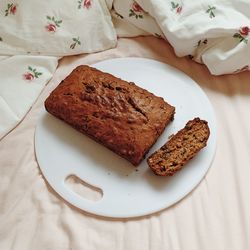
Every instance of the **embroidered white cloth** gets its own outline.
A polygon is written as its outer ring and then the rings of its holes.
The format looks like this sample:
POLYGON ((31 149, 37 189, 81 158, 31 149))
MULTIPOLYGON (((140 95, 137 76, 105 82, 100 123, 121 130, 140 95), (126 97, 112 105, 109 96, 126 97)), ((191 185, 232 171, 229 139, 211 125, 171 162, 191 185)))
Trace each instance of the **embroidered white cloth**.
POLYGON ((0 140, 20 122, 29 110, 46 84, 51 78, 56 68, 59 57, 70 55, 95 52, 112 48, 116 46, 117 38, 115 30, 112 23, 111 16, 105 1, 83 0, 70 1, 64 0, 54 0, 49 2, 37 0, 30 0, 26 1, 16 0, 12 1, 0 0, 0 82, 0 140))
POLYGON ((0 6, 0 139, 18 124, 31 107, 45 85, 51 78, 56 68, 58 58, 64 56, 95 52, 109 49, 115 47, 117 42, 117 36, 128 37, 150 34, 168 40, 173 47, 175 52, 179 56, 187 56, 200 63, 204 63, 212 74, 217 75, 239 72, 243 70, 248 70, 250 65, 250 4, 249 0, 220 0, 216 1, 208 0, 199 1, 187 0, 168 1, 164 0, 130 0, 126 1, 120 0, 76 0, 72 1, 62 0, 53 0, 49 2, 37 0, 1 0, 0 6), (21 92, 25 98, 20 98, 21 92))
POLYGON ((173 47, 177 56, 189 56, 196 61, 200 63, 204 63, 212 74, 217 75, 233 73, 249 69, 250 65, 250 43, 249 39, 250 31, 250 1, 246 0, 220 0, 216 1, 206 0, 201 1, 185 0, 170 1, 162 0, 144 0, 132 1, 114 0, 114 8, 117 13, 117 17, 124 19, 145 31, 156 36, 162 37, 167 39, 173 47))
POLYGON ((53 0, 49 2, 37 0, 28 0, 24 1, 20 0, 11 1, 2 0, 0 4, 1 15, 0 16, 0 28, 1 32, 0 53, 2 55, 33 54, 38 55, 61 56, 85 53, 90 53, 111 48, 116 45, 116 33, 114 29, 109 11, 104 1, 84 0, 69 1, 65 0, 53 0))
MULTIPOLYGON (((168 43, 153 37, 140 37, 128 39, 119 39, 117 47, 111 50, 86 55, 68 57, 62 59, 55 74, 21 124, 0 142, 0 250, 7 250, 250 250, 250 244, 249 238, 250 232, 250 185, 249 181, 250 171, 249 165, 250 159, 250 125, 249 107, 250 103, 250 72, 244 72, 239 74, 216 77, 211 75, 203 66, 184 58, 177 58, 168 43), (201 86, 215 107, 218 139, 217 150, 214 160, 207 174, 195 190, 174 206, 152 215, 139 218, 118 220, 102 218, 90 215, 68 204, 53 191, 42 176, 37 163, 34 151, 34 132, 45 98, 70 71, 79 64, 89 64, 115 57, 145 57, 164 62, 186 72, 191 77, 201 86)), ((83 196, 89 199, 97 200, 94 192, 88 193, 84 188, 83 196)))
POLYGON ((0 62, 0 75, 1 79, 0 88, 0 139, 16 126, 23 118, 29 110, 46 84, 52 77, 56 69, 58 61, 56 57, 42 56, 26 56, 19 55, 3 58, 0 62))

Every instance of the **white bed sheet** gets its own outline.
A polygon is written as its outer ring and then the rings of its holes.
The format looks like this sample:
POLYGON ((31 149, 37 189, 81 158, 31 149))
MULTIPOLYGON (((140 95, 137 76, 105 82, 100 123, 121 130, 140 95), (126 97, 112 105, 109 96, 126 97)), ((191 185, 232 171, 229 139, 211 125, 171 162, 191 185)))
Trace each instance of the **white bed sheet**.
POLYGON ((24 119, 14 130, 1 140, 0 145, 0 249, 63 249, 112 250, 129 249, 138 250, 173 249, 177 250, 190 249, 194 250, 229 249, 245 250, 250 248, 250 200, 249 196, 250 190, 250 118, 249 114, 250 100, 250 72, 243 72, 236 75, 212 76, 205 67, 185 58, 176 58, 170 45, 160 39, 149 37, 130 39, 119 39, 117 48, 89 55, 75 56, 62 59, 54 76, 24 119), (177 204, 161 212, 140 218, 115 220, 90 215, 73 207, 65 202, 51 189, 42 176, 35 158, 34 147, 34 133, 36 124, 45 99, 51 91, 74 67, 80 64, 90 64, 104 59, 128 56, 144 57, 162 61, 180 69, 194 79, 207 94, 216 112, 218 132, 218 142, 216 155, 213 164, 205 177, 196 189, 177 204))

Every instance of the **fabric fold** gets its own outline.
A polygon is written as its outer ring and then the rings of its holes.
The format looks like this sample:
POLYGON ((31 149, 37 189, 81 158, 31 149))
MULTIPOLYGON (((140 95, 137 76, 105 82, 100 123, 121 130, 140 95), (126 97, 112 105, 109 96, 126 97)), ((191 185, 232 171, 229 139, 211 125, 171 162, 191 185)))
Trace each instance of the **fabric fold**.
POLYGON ((40 56, 20 56, 12 56, 0 61, 0 74, 1 78, 0 91, 0 139, 9 132, 22 120, 41 92, 46 84, 52 77, 57 67, 58 61, 58 57, 40 56))
POLYGON ((188 56, 197 62, 205 64, 211 73, 215 75, 234 73, 249 69, 250 63, 250 42, 248 41, 250 36, 250 4, 243 0, 237 1, 233 0, 225 1, 221 0, 213 3, 209 0, 200 2, 191 0, 175 1, 167 1, 161 0, 157 1, 149 0, 126 1, 126 3, 120 0, 114 0, 114 6, 115 10, 131 23, 153 35, 167 39, 174 49, 177 56, 181 57, 188 56))

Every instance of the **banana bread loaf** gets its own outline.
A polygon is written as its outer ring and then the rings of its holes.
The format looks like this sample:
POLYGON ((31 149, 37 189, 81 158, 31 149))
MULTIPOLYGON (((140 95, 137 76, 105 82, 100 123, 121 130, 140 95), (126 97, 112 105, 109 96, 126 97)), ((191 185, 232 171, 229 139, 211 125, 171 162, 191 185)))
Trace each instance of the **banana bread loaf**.
POLYGON ((110 74, 106 73, 85 65, 79 66, 55 88, 45 102, 45 107, 48 112, 67 123, 79 131, 90 137, 126 159, 136 166, 144 159, 146 154, 157 139, 162 133, 166 125, 174 118, 175 108, 164 101, 164 99, 156 96, 148 91, 137 86, 133 83, 122 80, 110 74))
POLYGON ((210 134, 210 131, 207 122, 198 118, 195 118, 187 123, 185 127, 176 134, 170 138, 170 140, 158 150, 150 156, 147 160, 149 166, 153 171, 156 175, 167 176, 171 176, 179 170, 191 159, 204 147, 205 147, 210 134))

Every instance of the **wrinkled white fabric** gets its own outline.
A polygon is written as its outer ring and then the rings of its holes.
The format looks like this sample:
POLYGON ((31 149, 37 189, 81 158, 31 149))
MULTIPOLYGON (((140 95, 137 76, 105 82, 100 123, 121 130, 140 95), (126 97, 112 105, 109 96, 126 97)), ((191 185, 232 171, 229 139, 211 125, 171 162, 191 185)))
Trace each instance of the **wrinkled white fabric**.
POLYGON ((25 56, 19 55, 4 58, 0 62, 0 74, 1 78, 0 89, 0 139, 12 129, 21 121, 35 101, 46 84, 52 77, 56 69, 59 58, 46 56, 25 56))
MULTIPOLYGON (((111 16, 104 0, 96 1, 88 0, 70 1, 54 0, 49 2, 36 0, 28 1, 17 0, 13 2, 3 0, 0 3, 0 77, 1 81, 0 88, 0 139, 10 131, 20 122, 31 107, 46 84, 51 78, 57 66, 58 57, 83 53, 89 53, 112 48, 116 45, 117 40, 116 33, 111 20, 111 16), (8 58, 8 54, 13 56, 8 58)), ((112 1, 107 1, 109 7, 112 7, 112 1)))
POLYGON ((205 64, 213 75, 217 75, 233 73, 249 69, 250 65, 250 30, 250 2, 247 0, 220 0, 216 1, 206 0, 202 1, 184 0, 170 1, 160 0, 156 1, 152 0, 139 0, 136 2, 132 0, 128 1, 114 0, 114 8, 127 21, 151 34, 165 38, 170 42, 178 56, 185 56, 189 55, 196 61, 205 64))
POLYGON ((249 165, 250 159, 250 118, 249 114, 250 98, 249 72, 217 77, 211 75, 203 66, 185 58, 179 58, 175 56, 170 45, 162 40, 151 37, 141 37, 129 39, 119 39, 117 48, 88 55, 66 57, 61 60, 58 69, 21 124, 0 142, 0 250, 7 250, 110 250, 246 250, 250 249, 250 185, 249 181, 250 171, 249 165), (207 174, 198 186, 187 196, 175 205, 155 214, 139 218, 118 220, 92 216, 70 205, 58 196, 44 179, 37 163, 34 150, 34 134, 40 113, 44 106, 44 101, 49 94, 57 85, 72 69, 81 64, 90 64, 110 58, 131 56, 150 58, 169 64, 184 72, 195 80, 206 93, 214 106, 217 119, 218 138, 217 151, 213 162, 207 174))

